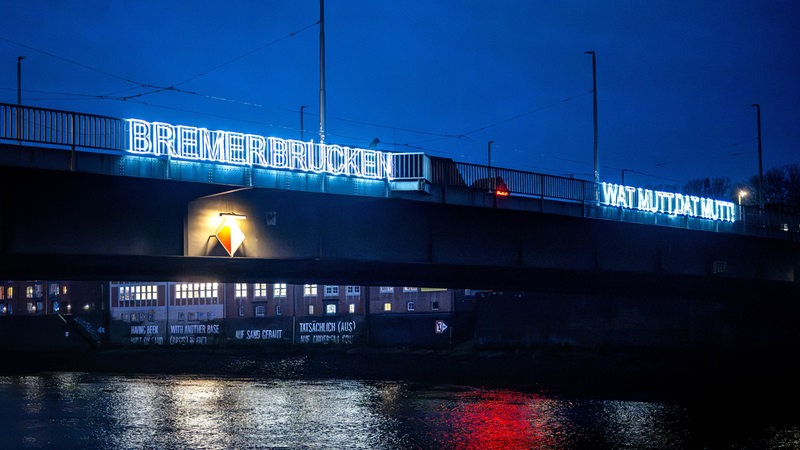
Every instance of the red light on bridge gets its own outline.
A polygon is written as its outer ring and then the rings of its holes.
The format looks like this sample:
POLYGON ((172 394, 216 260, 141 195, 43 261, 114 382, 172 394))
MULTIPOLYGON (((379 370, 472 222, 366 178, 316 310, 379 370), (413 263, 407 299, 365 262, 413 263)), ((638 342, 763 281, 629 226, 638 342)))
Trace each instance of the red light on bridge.
POLYGON ((495 196, 500 197, 506 197, 510 196, 510 193, 508 189, 504 186, 499 186, 495 191, 495 196))

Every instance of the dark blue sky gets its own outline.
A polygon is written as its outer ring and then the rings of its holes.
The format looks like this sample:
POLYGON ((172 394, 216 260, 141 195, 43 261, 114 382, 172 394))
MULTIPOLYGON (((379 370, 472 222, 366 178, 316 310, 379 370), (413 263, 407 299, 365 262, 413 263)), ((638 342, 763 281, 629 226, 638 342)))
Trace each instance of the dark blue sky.
MULTIPOLYGON (((591 179, 593 151, 591 57, 583 52, 596 50, 598 61, 599 146, 601 179, 618 183, 623 168, 629 185, 682 184, 690 178, 725 175, 735 182, 758 173, 755 102, 761 104, 765 170, 800 160, 800 3, 794 1, 707 1, 703 0, 639 1, 413 1, 328 0, 325 6, 327 117, 327 142, 364 147, 378 137, 381 149, 419 151, 485 165, 488 140, 492 140, 493 165, 591 179)), ((315 0, 285 1, 30 1, 6 2, 0 16, 0 102, 16 103, 16 61, 23 54, 23 103, 31 105, 299 139, 300 105, 305 107, 305 138, 318 140, 319 84, 319 2, 315 0)))

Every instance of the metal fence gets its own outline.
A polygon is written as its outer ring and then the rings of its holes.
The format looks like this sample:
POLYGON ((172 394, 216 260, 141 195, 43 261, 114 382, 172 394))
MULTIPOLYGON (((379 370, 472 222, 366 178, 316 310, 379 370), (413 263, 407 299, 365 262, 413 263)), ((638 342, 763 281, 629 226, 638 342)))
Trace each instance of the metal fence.
POLYGON ((457 162, 447 159, 432 159, 431 178, 431 183, 437 185, 493 190, 501 189, 513 195, 544 198, 580 202, 592 201, 596 199, 595 184, 584 180, 536 173, 457 162))
POLYGON ((431 161, 429 157, 423 153, 414 152, 416 153, 391 153, 393 173, 392 180, 430 180, 431 161))
POLYGON ((121 119, 110 117, 34 107, 12 105, 0 103, 0 139, 15 141, 86 148, 110 150, 125 150, 127 143, 126 122, 121 119))

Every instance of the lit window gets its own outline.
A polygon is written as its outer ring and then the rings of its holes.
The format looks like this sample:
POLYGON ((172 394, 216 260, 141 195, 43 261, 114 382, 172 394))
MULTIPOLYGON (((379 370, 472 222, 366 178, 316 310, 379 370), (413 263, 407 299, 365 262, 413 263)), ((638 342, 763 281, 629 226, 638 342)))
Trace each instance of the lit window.
POLYGON ((351 303, 350 303, 348 307, 349 312, 350 314, 354 314, 355 312, 355 304, 351 303))
POLYGON ((393 294, 394 292, 394 287, 381 286, 380 289, 380 294, 393 294))
POLYGON ((218 283, 201 283, 201 298, 205 298, 210 300, 209 304, 217 304, 219 295, 218 292, 218 283))
POLYGON ((27 286, 26 289, 26 298, 33 298, 33 286, 27 286))
POLYGON ((349 296, 359 296, 360 294, 360 286, 346 286, 346 295, 349 296))
POLYGON ((242 318, 245 314, 244 302, 241 300, 239 300, 238 303, 238 315, 242 318))
POLYGON ((2 300, 4 299, 4 295, 5 289, 3 286, 0 286, 0 300, 2 300))
POLYGON ((37 283, 34 287, 34 294, 35 298, 40 298, 43 296, 43 292, 42 285, 38 284, 37 283))
POLYGON ((254 285, 254 296, 257 297, 266 297, 267 295, 267 288, 268 284, 266 283, 257 283, 255 284, 254 285))
POLYGON ((418 288, 416 287, 403 287, 403 292, 417 292, 418 288))
POLYGON ((383 310, 386 312, 390 312, 392 308, 391 307, 391 303, 389 302, 385 302, 383 306, 383 310))
POLYGON ((275 307, 275 315, 277 316, 281 316, 282 312, 281 310, 281 306, 280 304, 276 304, 275 307))
POLYGON ((309 304, 308 307, 308 313, 309 315, 313 315, 314 313, 314 306, 313 304, 309 304))
MULTIPOLYGON (((177 303, 183 305, 192 304, 219 304, 219 283, 186 283, 176 285, 175 289, 176 295, 176 299, 183 300, 177 303)), ((151 286, 154 293, 155 291, 155 286, 151 286)))
POLYGON ((255 316, 258 317, 265 317, 266 313, 266 307, 263 305, 259 305, 255 306, 255 316))
POLYGON ((317 296, 317 285, 315 284, 305 284, 304 287, 304 296, 308 297, 313 296, 317 296))
POLYGON ((330 303, 325 305, 325 314, 328 315, 335 315, 337 312, 337 305, 334 303, 330 303))
POLYGON ((247 284, 245 283, 235 283, 235 298, 246 298, 247 296, 247 284))
POLYGON ((339 294, 339 286, 330 286, 326 285, 324 288, 324 294, 326 297, 333 296, 338 296, 339 294))
POLYGON ((286 283, 275 283, 273 287, 274 291, 273 292, 273 296, 276 298, 285 298, 287 295, 287 290, 286 283))
POLYGON ((49 295, 53 296, 57 296, 59 293, 59 285, 55 283, 51 283, 50 285, 49 283, 49 287, 48 291, 49 295))
POLYGON ((407 303, 407 311, 414 311, 415 309, 415 305, 413 301, 411 301, 407 303))
POLYGON ((66 295, 68 292, 68 288, 66 284, 62 286, 62 294, 66 295))
POLYGON ((6 292, 7 296, 7 299, 12 299, 13 297, 13 287, 8 287, 6 292))

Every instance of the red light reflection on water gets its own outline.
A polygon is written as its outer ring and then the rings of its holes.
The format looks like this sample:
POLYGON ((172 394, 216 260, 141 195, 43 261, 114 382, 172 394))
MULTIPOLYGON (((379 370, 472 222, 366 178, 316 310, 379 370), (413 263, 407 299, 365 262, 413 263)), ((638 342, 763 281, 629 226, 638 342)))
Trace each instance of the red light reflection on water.
POLYGON ((446 422, 442 428, 448 430, 447 435, 436 436, 435 440, 450 448, 467 449, 558 448, 557 430, 564 424, 559 424, 558 407, 555 402, 533 395, 510 391, 471 391, 458 394, 456 403, 441 406, 446 409, 452 407, 449 411, 441 411, 442 415, 439 419, 446 422))

